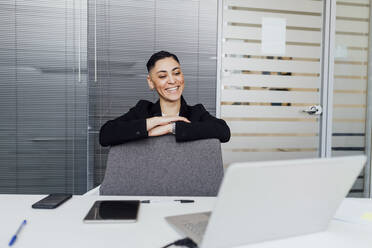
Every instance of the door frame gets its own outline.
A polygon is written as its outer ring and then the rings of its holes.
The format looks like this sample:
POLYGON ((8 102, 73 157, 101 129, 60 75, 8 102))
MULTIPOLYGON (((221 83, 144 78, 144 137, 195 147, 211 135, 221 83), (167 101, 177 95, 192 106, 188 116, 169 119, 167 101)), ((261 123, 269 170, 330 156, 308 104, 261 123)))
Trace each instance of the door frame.
POLYGON ((334 74, 334 55, 335 33, 336 11, 336 0, 324 0, 323 15, 322 43, 321 70, 321 74, 320 103, 323 109, 323 112, 320 118, 319 143, 319 157, 331 157, 332 149, 332 136, 333 102, 333 88, 334 82, 333 78, 334 74))

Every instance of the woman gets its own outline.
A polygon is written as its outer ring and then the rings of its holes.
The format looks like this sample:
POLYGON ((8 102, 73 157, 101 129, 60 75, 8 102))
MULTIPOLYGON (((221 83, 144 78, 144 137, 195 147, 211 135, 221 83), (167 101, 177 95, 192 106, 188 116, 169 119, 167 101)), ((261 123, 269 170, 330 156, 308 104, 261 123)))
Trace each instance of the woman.
POLYGON ((222 142, 227 142, 230 138, 230 130, 225 121, 214 117, 207 112, 201 103, 194 106, 188 106, 182 95, 184 88, 184 79, 177 56, 165 51, 161 51, 152 55, 147 64, 148 75, 146 79, 151 90, 156 90, 159 96, 159 100, 155 104, 145 100, 141 100, 125 114, 113 120, 108 121, 101 127, 100 134, 100 144, 103 146, 110 146, 122 144, 129 141, 141 139, 150 136, 159 136, 169 134, 174 134, 177 141, 187 141, 212 138, 217 138, 222 142))

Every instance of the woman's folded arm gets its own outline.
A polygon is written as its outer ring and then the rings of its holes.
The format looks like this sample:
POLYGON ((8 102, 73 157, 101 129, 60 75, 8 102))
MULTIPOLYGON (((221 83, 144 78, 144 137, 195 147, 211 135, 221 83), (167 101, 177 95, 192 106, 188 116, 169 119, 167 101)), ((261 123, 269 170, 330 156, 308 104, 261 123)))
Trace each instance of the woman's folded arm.
POLYGON ((102 146, 112 146, 122 144, 129 141, 136 140, 148 137, 148 134, 146 126, 146 119, 142 118, 138 118, 136 111, 136 107, 132 107, 130 111, 123 115, 113 120, 108 121, 101 127, 99 137, 99 141, 102 146))
POLYGON ((200 108, 197 110, 202 112, 199 120, 195 121, 191 120, 191 123, 179 122, 176 123, 176 141, 188 141, 200 139, 216 138, 220 140, 220 141, 224 143, 229 141, 230 137, 230 130, 228 126, 224 120, 215 117, 209 114, 201 104, 194 106, 200 108))
POLYGON ((136 140, 148 137, 148 133, 146 129, 146 119, 130 120, 119 120, 115 119, 107 122, 103 125, 100 131, 100 137, 99 141, 102 146, 112 146, 122 144, 132 140, 136 140))

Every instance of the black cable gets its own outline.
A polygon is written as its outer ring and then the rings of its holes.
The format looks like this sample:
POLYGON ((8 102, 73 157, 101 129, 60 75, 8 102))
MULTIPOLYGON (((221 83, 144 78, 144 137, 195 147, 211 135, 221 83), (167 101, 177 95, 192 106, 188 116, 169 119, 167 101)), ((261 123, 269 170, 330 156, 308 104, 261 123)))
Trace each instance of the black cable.
POLYGON ((189 248, 198 248, 197 244, 189 238, 183 238, 185 239, 181 239, 166 245, 167 246, 163 246, 162 248, 166 248, 172 246, 172 245, 177 246, 185 246, 189 248))
POLYGON ((175 244, 173 243, 175 242, 171 243, 167 245, 162 247, 162 248, 166 248, 171 246, 175 244))

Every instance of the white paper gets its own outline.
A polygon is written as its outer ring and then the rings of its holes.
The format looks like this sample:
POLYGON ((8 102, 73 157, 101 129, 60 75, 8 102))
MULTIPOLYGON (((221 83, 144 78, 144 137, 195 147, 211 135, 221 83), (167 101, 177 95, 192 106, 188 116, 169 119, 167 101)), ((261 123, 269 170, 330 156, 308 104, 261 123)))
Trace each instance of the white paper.
POLYGON ((262 19, 261 52, 268 55, 284 55, 286 46, 286 19, 280 18, 264 17, 262 19))
POLYGON ((372 226, 372 201, 369 199, 350 199, 346 198, 336 213, 334 217, 335 220, 365 225, 372 226))

